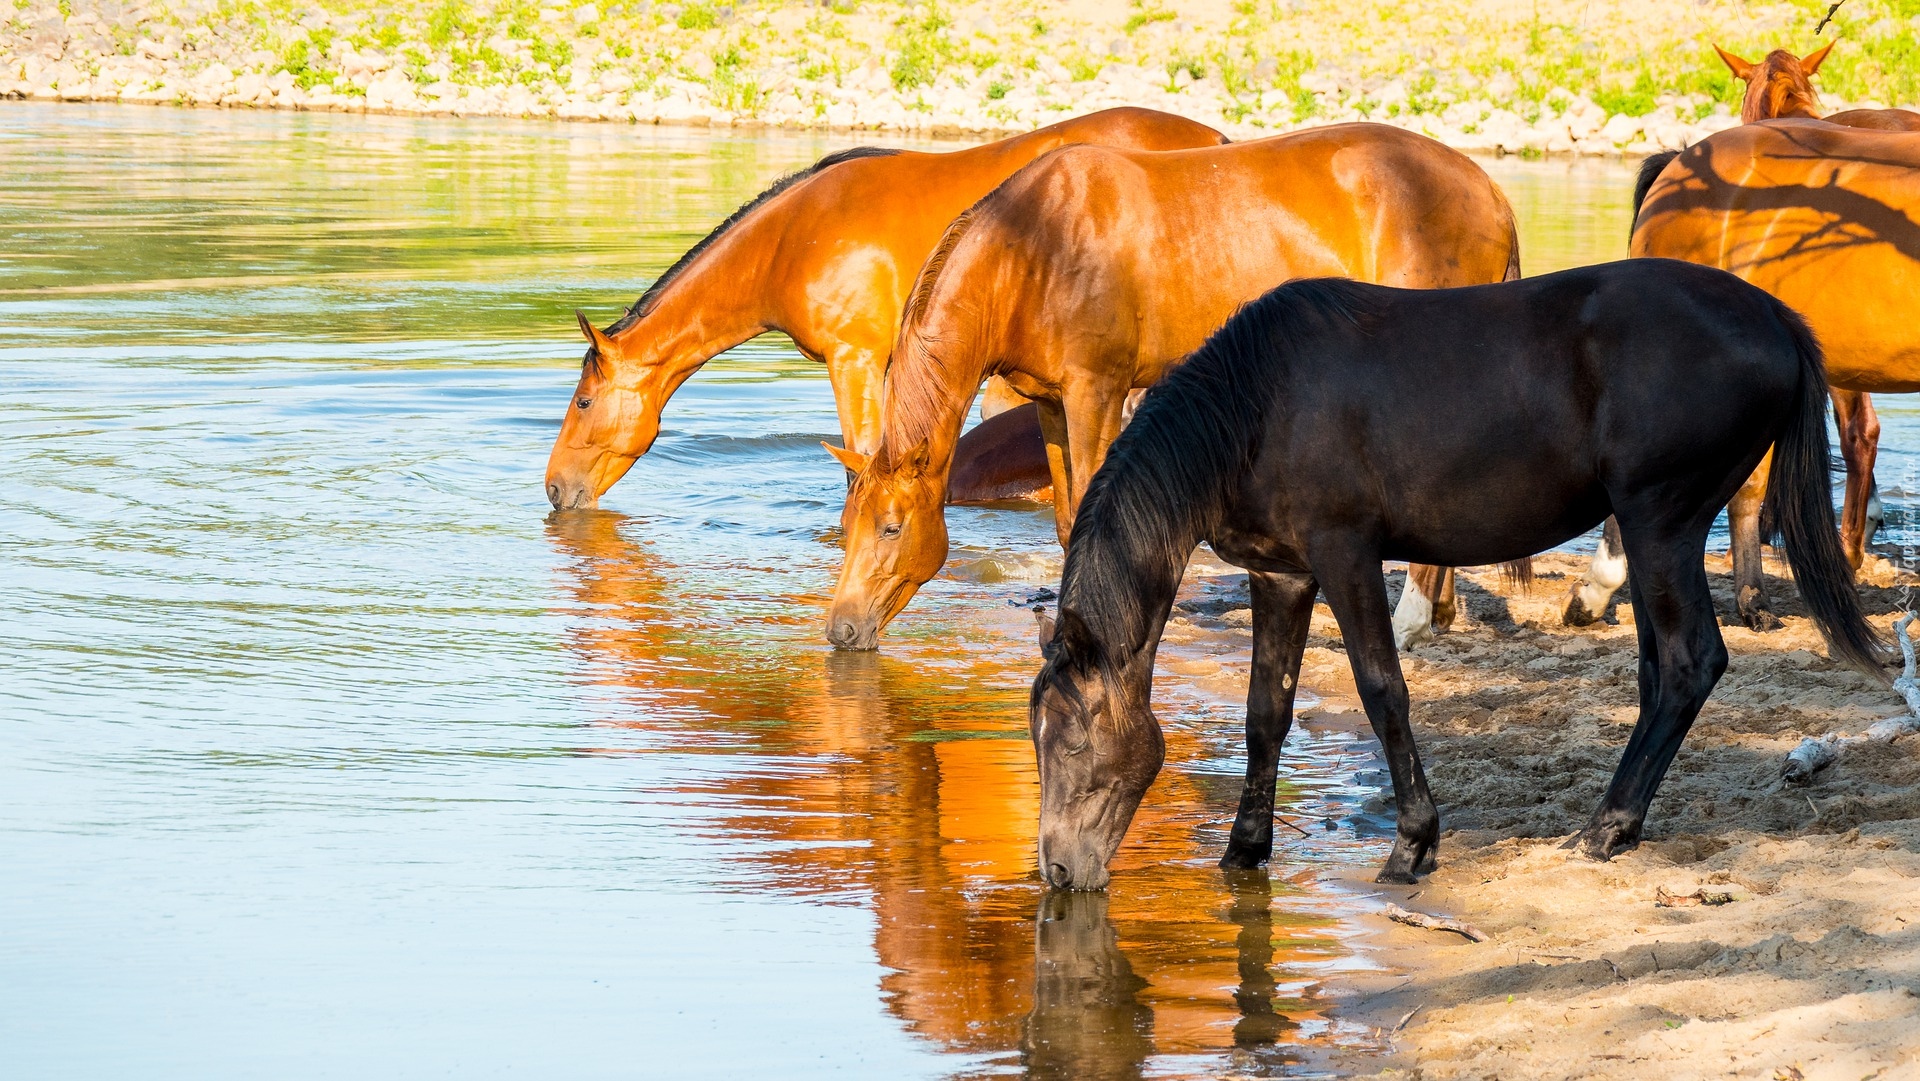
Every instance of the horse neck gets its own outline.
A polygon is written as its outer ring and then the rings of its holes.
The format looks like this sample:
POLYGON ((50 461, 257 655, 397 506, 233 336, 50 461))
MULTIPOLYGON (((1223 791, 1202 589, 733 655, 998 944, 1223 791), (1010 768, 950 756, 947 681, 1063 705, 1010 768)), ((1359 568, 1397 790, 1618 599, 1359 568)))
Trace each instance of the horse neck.
POLYGON ((1797 77, 1789 72, 1769 73, 1760 75, 1743 102, 1742 123, 1750 123, 1770 119, 1802 118, 1817 119, 1821 116, 1816 94, 1803 76, 1797 77))
POLYGON ((713 357, 781 323, 778 312, 772 310, 775 290, 768 288, 777 254, 777 237, 769 237, 753 216, 731 228, 676 275, 633 326, 613 337, 626 364, 636 367, 647 381, 661 383, 668 394, 713 357))
POLYGON ((1177 506, 1165 508, 1171 514, 1164 535, 1148 538, 1137 532, 1111 528, 1112 523, 1090 522, 1083 512, 1077 523, 1061 588, 1060 609, 1075 611, 1093 631, 1108 665, 1129 687, 1143 692, 1151 679, 1154 657, 1174 599, 1194 547, 1203 539, 1196 516, 1177 506))
POLYGON ((907 453, 923 442, 928 445, 931 463, 943 473, 947 470, 972 403, 991 366, 993 343, 979 330, 980 319, 956 319, 948 311, 938 317, 939 326, 931 329, 925 319, 903 331, 888 372, 883 409, 881 447, 888 452, 907 453))

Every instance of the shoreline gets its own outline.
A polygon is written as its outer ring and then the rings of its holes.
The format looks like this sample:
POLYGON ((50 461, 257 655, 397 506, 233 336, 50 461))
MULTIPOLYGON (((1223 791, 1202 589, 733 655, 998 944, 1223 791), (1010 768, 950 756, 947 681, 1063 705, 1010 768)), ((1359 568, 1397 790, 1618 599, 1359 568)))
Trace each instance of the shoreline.
MULTIPOLYGON (((1729 0, 1708 0, 1671 19, 1628 0, 1426 1, 1414 8, 1382 1, 1193 2, 1176 12, 1151 0, 1120 7, 1081 0, 912 4, 886 0, 725 4, 550 0, 397 0, 378 8, 357 0, 315 0, 296 8, 243 0, 17 0, 0 22, 0 98, 455 117, 491 117, 988 139, 1122 104, 1159 109, 1212 125, 1236 140, 1365 119, 1420 132, 1466 153, 1629 158, 1682 147, 1736 123, 1737 83, 1710 51, 1710 38, 1748 51, 1813 39, 1790 4, 1749 10, 1729 0)), ((1849 38, 1821 73, 1833 109, 1920 98, 1920 71, 1905 71, 1920 20, 1873 18, 1888 0, 1858 0, 1838 29, 1849 38)))

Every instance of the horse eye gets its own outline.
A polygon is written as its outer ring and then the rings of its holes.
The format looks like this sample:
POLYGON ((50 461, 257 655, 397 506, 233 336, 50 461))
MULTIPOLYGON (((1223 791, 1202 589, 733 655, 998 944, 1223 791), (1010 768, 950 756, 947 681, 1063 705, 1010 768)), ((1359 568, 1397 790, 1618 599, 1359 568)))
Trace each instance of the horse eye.
POLYGON ((901 526, 898 524, 889 524, 883 528, 881 535, 882 539, 892 539, 898 537, 901 532, 901 526))
POLYGON ((576 404, 580 410, 587 410, 592 404, 594 399, 590 398, 579 398, 576 404))

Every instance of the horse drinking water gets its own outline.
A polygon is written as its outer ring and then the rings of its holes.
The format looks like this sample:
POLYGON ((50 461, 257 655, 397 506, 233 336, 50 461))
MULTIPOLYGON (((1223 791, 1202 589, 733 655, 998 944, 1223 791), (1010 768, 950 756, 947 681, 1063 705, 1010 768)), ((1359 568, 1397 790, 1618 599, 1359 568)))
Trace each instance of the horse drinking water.
MULTIPOLYGON (((1519 253, 1511 210, 1496 186, 1471 159, 1430 139, 1381 124, 1344 124, 1222 147, 1158 153, 1080 146, 1057 151, 1022 170, 954 222, 923 269, 910 298, 889 371, 878 446, 871 455, 828 447, 856 475, 842 517, 847 552, 828 619, 827 636, 839 648, 874 649, 880 631, 945 562, 948 542, 943 509, 956 442, 981 380, 997 374, 1038 405, 1052 471, 1056 528, 1065 543, 1083 490, 1119 429, 1130 389, 1149 386, 1246 301, 1288 279, 1338 274, 1413 287, 1465 285, 1519 276, 1519 253)), ((1408 588, 1409 625, 1428 622, 1421 589, 1408 588)), ((1441 421, 1424 404, 1406 422, 1417 426, 1441 421)), ((1446 587, 1430 584, 1423 597, 1443 601, 1446 587)))
POLYGON ((1150 150, 1219 145, 1225 137, 1203 124, 1148 109, 1116 108, 1069 120, 1026 134, 951 153, 924 153, 865 147, 837 152, 778 182, 740 208, 661 275, 627 313, 602 332, 582 316, 579 325, 591 344, 545 473, 548 498, 559 509, 590 507, 646 453, 659 431, 661 412, 676 389, 712 357, 768 330, 785 331, 803 354, 827 365, 846 446, 870 451, 877 441, 880 388, 906 294, 915 274, 953 218, 1017 169, 1061 145, 1095 143, 1150 150))
POLYGON ((1342 633, 1359 693, 1388 760, 1398 812, 1397 839, 1379 879, 1406 883, 1431 863, 1440 823, 1416 752, 1379 563, 1390 558, 1454 566, 1498 562, 1555 546, 1615 514, 1635 569, 1631 584, 1640 646, 1640 716, 1606 796, 1576 840, 1582 852, 1603 859, 1638 843, 1649 802, 1726 661, 1701 558, 1717 511, 1777 441, 1768 498, 1808 605, 1838 659, 1877 672, 1883 650, 1861 614, 1832 523, 1824 414, 1826 389, 1818 347, 1797 315, 1763 292, 1720 271, 1668 260, 1632 260, 1482 287, 1417 292, 1328 279, 1288 284, 1249 304, 1151 392, 1088 489, 1068 548, 1056 627, 1029 706, 1041 785, 1039 868, 1053 887, 1096 889, 1164 755, 1149 697, 1156 648, 1187 561, 1199 542, 1250 572, 1254 664, 1248 693, 1246 782, 1222 866, 1249 867, 1270 857, 1276 773, 1316 591, 1324 592, 1342 633))

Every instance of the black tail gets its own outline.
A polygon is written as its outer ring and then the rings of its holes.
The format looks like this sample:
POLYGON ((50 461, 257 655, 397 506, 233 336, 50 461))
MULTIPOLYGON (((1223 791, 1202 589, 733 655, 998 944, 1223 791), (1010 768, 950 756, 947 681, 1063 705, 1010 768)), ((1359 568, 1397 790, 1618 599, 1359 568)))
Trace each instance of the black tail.
POLYGON ((1887 648, 1864 618, 1853 582, 1853 576, 1838 539, 1832 497, 1826 420, 1828 390, 1821 350, 1804 321, 1783 307, 1780 311, 1796 341, 1801 367, 1801 390, 1793 413, 1774 447, 1771 471, 1763 503, 1762 535, 1781 537, 1800 593, 1836 660, 1886 681, 1887 648))
POLYGON ((1679 151, 1663 151, 1650 156, 1642 162, 1637 175, 1632 201, 1633 213, 1632 226, 1637 226, 1638 219, 1647 194, 1654 183, 1667 166, 1679 155, 1679 151))

